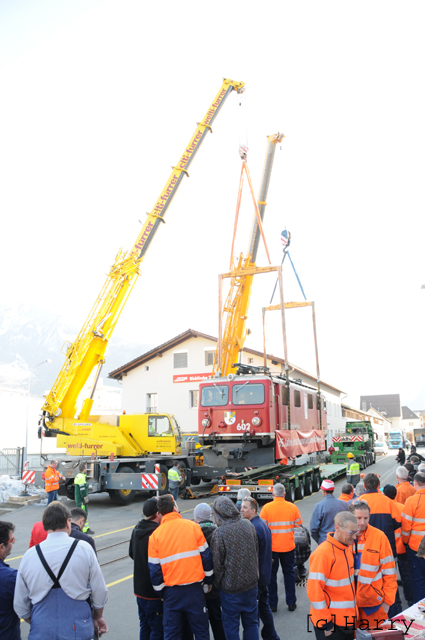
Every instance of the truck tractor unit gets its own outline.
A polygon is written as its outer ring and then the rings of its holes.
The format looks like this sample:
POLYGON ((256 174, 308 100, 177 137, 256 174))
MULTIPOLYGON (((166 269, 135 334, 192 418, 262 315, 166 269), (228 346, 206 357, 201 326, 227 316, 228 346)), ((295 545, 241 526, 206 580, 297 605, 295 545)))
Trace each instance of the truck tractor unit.
POLYGON ((267 368, 250 366, 238 363, 236 375, 230 374, 225 377, 211 379, 200 384, 198 415, 198 435, 200 444, 204 446, 204 462, 205 466, 242 473, 246 468, 274 465, 278 462, 286 463, 288 458, 315 451, 325 451, 326 447, 323 426, 327 424, 325 400, 315 388, 307 386, 299 379, 288 379, 284 376, 271 374, 267 368))
POLYGON ((352 452, 354 460, 360 464, 362 470, 376 462, 376 455, 374 448, 377 437, 373 429, 370 421, 362 422, 347 422, 345 432, 336 432, 332 439, 332 445, 334 449, 331 455, 332 464, 347 462, 347 454, 352 452))

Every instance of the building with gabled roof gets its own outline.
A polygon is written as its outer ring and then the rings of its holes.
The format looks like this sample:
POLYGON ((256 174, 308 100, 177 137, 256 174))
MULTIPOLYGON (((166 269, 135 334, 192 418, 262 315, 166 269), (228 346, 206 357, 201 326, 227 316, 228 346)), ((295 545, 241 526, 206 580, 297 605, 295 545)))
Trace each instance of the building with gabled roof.
MULTIPOLYGON (((211 377, 217 338, 191 329, 180 334, 109 373, 108 377, 122 382, 122 409, 129 413, 161 412, 175 414, 184 432, 197 432, 198 418, 197 414, 199 382, 211 377)), ((340 399, 343 391, 332 385, 321 380, 321 389, 327 400, 328 429, 341 429, 342 416, 340 399)), ((257 366, 264 366, 264 353, 246 347, 240 355, 240 362, 257 366)), ((290 376, 296 378, 300 378, 306 385, 317 386, 317 380, 315 376, 294 365, 290 365, 290 376)), ((284 360, 280 357, 267 354, 267 366, 276 374, 284 374, 284 360)))

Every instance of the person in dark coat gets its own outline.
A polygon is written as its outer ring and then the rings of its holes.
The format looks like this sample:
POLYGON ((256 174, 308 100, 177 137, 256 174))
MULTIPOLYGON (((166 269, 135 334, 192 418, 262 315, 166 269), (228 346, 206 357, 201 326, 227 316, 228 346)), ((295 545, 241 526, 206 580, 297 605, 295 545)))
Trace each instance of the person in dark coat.
POLYGON ((87 534, 83 532, 87 517, 86 511, 79 507, 77 507, 71 510, 71 530, 70 537, 77 539, 83 540, 89 543, 92 547, 97 556, 97 553, 95 543, 92 537, 87 534))
MULTIPOLYGON (((213 583, 211 591, 205 594, 207 608, 209 616, 209 620, 213 634, 215 640, 226 640, 222 621, 221 608, 220 591, 218 587, 213 583)), ((211 545, 211 539, 213 534, 217 527, 212 520, 212 510, 210 505, 206 503, 199 503, 194 510, 194 521, 199 524, 209 546, 211 545)))
POLYGON ((213 508, 214 520, 218 527, 213 533, 211 541, 211 551, 214 569, 214 580, 221 590, 222 617, 226 638, 239 638, 240 621, 242 620, 245 640, 258 640, 259 634, 257 598, 259 573, 258 560, 258 537, 254 527, 247 519, 242 519, 236 507, 228 497, 220 496, 214 501, 213 508))
POLYGON ((259 571, 258 594, 258 610, 259 618, 263 623, 263 627, 261 633, 263 640, 280 640, 274 625, 273 615, 270 607, 268 587, 271 579, 272 565, 272 535, 270 530, 265 521, 260 518, 258 514, 258 503, 253 497, 249 497, 242 500, 241 511, 241 517, 249 520, 254 527, 257 533, 259 545, 259 571))
POLYGON ((129 546, 129 555, 134 561, 134 591, 137 600, 140 624, 140 640, 163 640, 163 604, 157 593, 152 586, 148 564, 148 545, 150 536, 160 524, 162 516, 158 513, 157 498, 151 498, 145 502, 143 509, 144 518, 138 522, 132 533, 129 546))
POLYGON ((406 456, 403 448, 399 448, 397 458, 396 456, 396 461, 398 462, 400 466, 404 465, 406 460, 406 456))

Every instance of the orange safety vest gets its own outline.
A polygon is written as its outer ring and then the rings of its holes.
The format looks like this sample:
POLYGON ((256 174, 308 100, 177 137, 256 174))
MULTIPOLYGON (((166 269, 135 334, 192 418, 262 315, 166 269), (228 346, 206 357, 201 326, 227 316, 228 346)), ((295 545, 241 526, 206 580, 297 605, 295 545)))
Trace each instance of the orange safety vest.
POLYGON ((407 499, 416 493, 415 488, 407 481, 406 481, 396 485, 397 492, 396 499, 397 503, 405 504, 407 499))
POLYGON ((412 550, 417 551, 422 538, 425 534, 425 488, 416 491, 415 495, 408 498, 404 506, 403 512, 401 517, 402 521, 401 530, 403 542, 407 544, 412 550))
POLYGON ((57 491, 59 488, 59 479, 61 475, 59 471, 49 466, 45 473, 45 492, 57 491))
MULTIPOLYGON (((385 533, 369 524, 358 540, 357 548, 361 553, 361 561, 360 568, 356 570, 357 578, 357 607, 370 607, 384 604, 393 605, 397 589, 397 573, 395 562, 390 543, 385 533)), ((355 549, 355 543, 353 543, 353 553, 355 549)))
MULTIPOLYGON (((396 547, 397 555, 401 555, 406 553, 406 548, 403 542, 401 532, 401 527, 394 532, 396 543, 396 547)), ((393 500, 393 502, 400 514, 400 520, 404 507, 404 505, 399 503, 395 500, 393 500)))
POLYGON ((163 515, 160 526, 149 536, 148 553, 148 562, 152 564, 161 564, 164 586, 174 586, 194 583, 203 581, 206 575, 201 558, 201 552, 208 548, 204 535, 200 525, 184 518, 176 511, 163 515))
POLYGON ((342 493, 341 494, 339 497, 339 499, 347 503, 348 502, 353 499, 354 495, 350 495, 342 493))
POLYGON ((332 533, 327 533, 327 540, 320 544, 313 553, 310 558, 309 574, 307 584, 307 594, 311 604, 310 616, 314 626, 321 628, 335 616, 335 623, 340 626, 354 623, 354 618, 357 614, 354 579, 354 560, 351 546, 349 547, 337 541, 332 533))
POLYGON ((274 497, 273 501, 265 505, 261 510, 260 517, 265 521, 271 532, 272 536, 272 551, 277 552, 286 552, 295 549, 294 531, 296 525, 301 525, 303 521, 298 506, 286 501, 284 497, 274 497))

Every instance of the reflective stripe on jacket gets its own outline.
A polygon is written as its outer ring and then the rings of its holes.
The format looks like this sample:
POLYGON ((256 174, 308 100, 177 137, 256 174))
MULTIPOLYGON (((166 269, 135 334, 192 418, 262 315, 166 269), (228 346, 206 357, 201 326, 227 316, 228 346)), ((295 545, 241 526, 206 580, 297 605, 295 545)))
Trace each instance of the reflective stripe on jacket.
MULTIPOLYGON (((397 573, 394 556, 387 536, 381 531, 369 525, 358 540, 357 549, 361 555, 360 568, 356 570, 357 578, 357 606, 362 607, 371 607, 380 605, 384 602, 389 605, 394 604, 397 588, 397 573)), ((356 543, 353 543, 353 553, 356 548, 356 543)))
POLYGON ((58 470, 53 468, 49 466, 45 473, 45 491, 48 492, 55 491, 59 490, 59 479, 61 474, 58 470))
POLYGON ((271 532, 272 536, 272 552, 286 552, 295 549, 294 531, 296 525, 301 525, 303 521, 298 506, 286 501, 284 497, 274 497, 273 501, 265 505, 261 510, 260 517, 265 521, 271 532))
POLYGON ((355 475, 360 473, 360 466, 358 462, 354 462, 350 464, 349 463, 347 470, 347 474, 351 475, 355 475))
POLYGON ((182 479, 180 474, 178 470, 174 467, 173 467, 169 469, 168 474, 168 479, 170 484, 170 488, 174 488, 178 487, 182 479))
MULTIPOLYGON (((401 532, 401 527, 395 531, 395 535, 397 555, 401 555, 406 553, 406 548, 403 542, 401 532)), ((404 507, 404 505, 399 503, 395 500, 393 500, 393 502, 398 511, 400 515, 400 520, 404 507)))
POLYGON ((402 541, 415 551, 417 551, 422 538, 425 534, 425 488, 416 491, 415 495, 408 498, 404 506, 401 518, 402 522, 401 527, 402 541))
POLYGON ((160 526, 150 535, 148 549, 148 562, 152 585, 155 591, 160 591, 166 586, 184 585, 204 581, 208 584, 212 583, 213 577, 212 559, 208 545, 199 525, 191 521, 183 519, 177 512, 172 512, 163 516, 160 526))
POLYGON ((414 488, 407 480, 401 483, 396 486, 397 491, 396 500, 398 503, 405 504, 407 499, 416 493, 414 488))
POLYGON ((393 501, 379 491, 370 491, 361 495, 361 500, 367 502, 370 508, 370 513, 369 524, 374 527, 385 533, 389 540, 394 555, 396 555, 396 548, 394 532, 400 527, 401 521, 399 513, 395 506, 393 501))
POLYGON ((307 594, 311 604, 310 614, 313 624, 322 628, 335 616, 335 624, 345 627, 347 619, 352 622, 352 616, 356 616, 356 605, 354 575, 354 561, 352 549, 336 540, 333 533, 328 533, 326 541, 320 544, 310 557, 310 566, 307 584, 307 594))
POLYGON ((87 483, 86 474, 79 472, 74 479, 75 493, 75 500, 78 505, 83 502, 84 498, 88 496, 88 487, 87 483))

